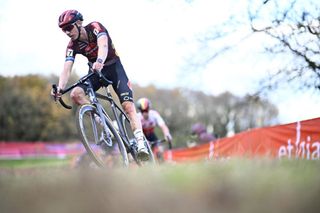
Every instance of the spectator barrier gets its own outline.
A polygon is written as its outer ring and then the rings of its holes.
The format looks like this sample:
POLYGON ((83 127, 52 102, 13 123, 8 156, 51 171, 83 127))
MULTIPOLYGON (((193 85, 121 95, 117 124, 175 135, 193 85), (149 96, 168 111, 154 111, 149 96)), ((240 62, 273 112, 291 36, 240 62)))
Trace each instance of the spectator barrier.
MULTIPOLYGON (((235 135, 231 137, 224 138, 190 148, 182 148, 164 152, 164 160, 169 161, 179 162, 214 159, 220 159, 234 157, 246 157, 250 158, 259 157, 267 157, 285 159, 295 159, 320 160, 320 118, 315 118, 310 120, 300 121, 293 123, 249 130, 235 135)), ((8 143, 4 142, 0 142, 0 159, 17 159, 41 157, 53 157, 64 158, 70 156, 79 155, 85 151, 82 143, 70 143, 66 144, 58 143, 48 143, 42 142, 30 143, 12 142, 8 143)))
POLYGON ((287 124, 249 130, 235 135, 231 137, 224 138, 190 148, 184 148, 166 151, 163 158, 167 161, 179 162, 212 159, 217 159, 235 157, 245 157, 249 158, 260 157, 265 157, 285 159, 296 159, 319 160, 320 152, 320 117, 308 120, 287 124))
POLYGON ((13 159, 36 158, 64 158, 69 156, 78 155, 85 151, 83 145, 80 143, 52 143, 38 142, 34 143, 26 142, 0 142, 0 159, 13 159))

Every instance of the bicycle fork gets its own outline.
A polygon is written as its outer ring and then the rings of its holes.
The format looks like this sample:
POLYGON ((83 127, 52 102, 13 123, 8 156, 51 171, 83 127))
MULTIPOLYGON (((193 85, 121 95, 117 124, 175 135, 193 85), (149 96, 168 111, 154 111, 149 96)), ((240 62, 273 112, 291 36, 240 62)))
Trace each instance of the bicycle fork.
MULTIPOLYGON (((96 106, 97 114, 93 114, 92 116, 94 129, 95 128, 97 130, 97 129, 96 123, 99 123, 103 126, 103 130, 100 137, 100 139, 98 135, 93 136, 96 138, 97 145, 101 145, 103 143, 110 147, 112 146, 112 136, 109 129, 106 124, 106 119, 104 115, 105 115, 102 108, 98 103, 97 99, 94 94, 93 90, 89 90, 89 97, 92 104, 96 106), (100 122, 99 121, 98 119, 100 119, 100 122), (96 122, 94 122, 95 120, 96 122)), ((95 130, 95 134, 98 132, 96 131, 95 130)))
POLYGON ((112 146, 112 136, 110 132, 110 130, 106 124, 106 119, 102 110, 100 106, 97 106, 98 114, 99 115, 96 115, 101 122, 102 127, 103 125, 103 130, 99 139, 99 145, 104 142, 105 143, 110 147, 112 146))

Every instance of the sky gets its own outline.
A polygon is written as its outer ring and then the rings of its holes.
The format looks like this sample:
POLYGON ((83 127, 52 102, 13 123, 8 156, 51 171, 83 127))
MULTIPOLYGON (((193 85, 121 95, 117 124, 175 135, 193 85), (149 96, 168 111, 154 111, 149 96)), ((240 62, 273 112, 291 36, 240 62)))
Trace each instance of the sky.
MULTIPOLYGON (((186 87, 215 95, 228 91, 239 96, 254 92, 258 85, 259 79, 265 76, 266 72, 263 68, 265 64, 270 64, 270 60, 257 63, 255 55, 248 55, 259 43, 255 41, 242 44, 242 47, 221 57, 204 67, 199 68, 201 72, 190 72, 187 61, 193 56, 201 57, 198 38, 215 25, 220 23, 227 19, 230 14, 239 11, 245 10, 247 6, 247 0, 226 0, 222 2, 215 0, 111 0, 49 0, 45 1, 31 0, 0 0, 0 75, 8 76, 32 74, 40 74, 47 75, 54 74, 59 75, 63 67, 66 45, 70 39, 57 27, 57 21, 60 14, 67 9, 76 9, 84 15, 84 24, 94 21, 100 21, 108 30, 127 73, 132 82, 137 83, 142 86, 153 84, 162 88, 186 87)), ((311 93, 296 93, 287 88, 273 93, 269 98, 279 109, 279 123, 288 123, 313 118, 320 116, 318 108, 320 98, 311 93)), ((84 75, 87 71, 87 63, 85 57, 77 56, 74 67, 78 75, 84 75)))

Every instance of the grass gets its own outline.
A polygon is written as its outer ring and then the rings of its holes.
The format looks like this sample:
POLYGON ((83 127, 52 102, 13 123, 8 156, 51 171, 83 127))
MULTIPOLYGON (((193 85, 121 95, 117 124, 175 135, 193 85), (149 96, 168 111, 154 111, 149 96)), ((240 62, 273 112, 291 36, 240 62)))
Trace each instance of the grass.
POLYGON ((101 170, 97 169, 71 169, 65 166, 45 167, 17 167, 11 172, 0 172, 0 200, 1 212, 37 212, 46 213, 57 212, 61 213, 70 212, 164 212, 186 213, 191 212, 234 212, 241 213, 254 212, 265 213, 288 212, 292 213, 299 212, 318 212, 320 206, 318 199, 320 192, 320 161, 289 161, 258 159, 234 159, 230 160, 179 164, 165 164, 155 167, 101 170))
POLYGON ((70 160, 68 159, 47 158, 46 158, 32 158, 28 159, 24 159, 8 160, 0 160, 0 168, 29 168, 33 167, 37 168, 40 167, 44 167, 59 166, 66 165, 68 164, 70 160))

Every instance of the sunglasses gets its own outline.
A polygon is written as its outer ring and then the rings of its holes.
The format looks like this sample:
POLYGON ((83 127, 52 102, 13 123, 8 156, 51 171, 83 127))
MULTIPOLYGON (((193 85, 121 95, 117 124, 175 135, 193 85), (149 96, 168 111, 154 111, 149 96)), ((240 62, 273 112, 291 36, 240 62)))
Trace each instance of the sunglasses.
POLYGON ((64 32, 68 31, 69 32, 74 28, 74 24, 70 24, 72 25, 68 25, 62 28, 63 33, 64 32))

